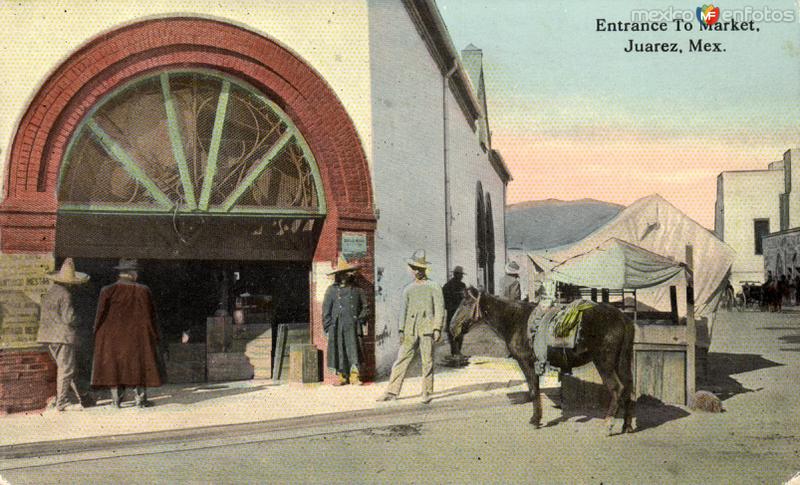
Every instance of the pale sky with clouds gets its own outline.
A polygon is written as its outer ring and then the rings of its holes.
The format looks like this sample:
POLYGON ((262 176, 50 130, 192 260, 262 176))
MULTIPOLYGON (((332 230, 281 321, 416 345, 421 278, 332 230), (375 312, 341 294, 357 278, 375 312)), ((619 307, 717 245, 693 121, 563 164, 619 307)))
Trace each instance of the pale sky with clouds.
POLYGON ((550 198, 569 200, 587 197, 626 205, 645 195, 657 192, 704 226, 713 228, 716 176, 724 170, 765 169, 768 163, 780 159, 787 148, 800 146, 800 26, 797 0, 715 3, 722 13, 750 8, 754 11, 787 11, 795 17, 793 22, 756 22, 760 32, 700 32, 697 19, 691 32, 675 32, 671 21, 667 32, 595 32, 596 19, 631 21, 631 9, 670 9, 693 12, 701 3, 681 3, 626 1, 436 0, 458 50, 471 43, 483 50, 493 146, 501 151, 514 177, 508 192, 508 202, 550 198), (678 42, 684 53, 625 53, 629 38, 637 42, 678 42), (724 53, 689 53, 690 38, 722 43, 724 53))

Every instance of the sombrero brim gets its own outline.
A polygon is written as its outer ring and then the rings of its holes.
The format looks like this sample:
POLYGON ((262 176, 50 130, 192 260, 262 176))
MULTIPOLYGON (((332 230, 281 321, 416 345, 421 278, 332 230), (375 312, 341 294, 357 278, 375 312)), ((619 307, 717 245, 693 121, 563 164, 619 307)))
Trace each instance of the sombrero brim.
POLYGON ((61 283, 70 284, 82 284, 87 282, 90 280, 90 276, 88 274, 79 272, 75 272, 75 280, 70 280, 62 279, 57 271, 46 275, 47 278, 53 281, 61 283))
POLYGON ((356 271, 362 267, 360 265, 356 265, 348 268, 337 269, 332 271, 327 274, 329 275, 333 275, 339 273, 349 272, 356 271))
POLYGON ((406 260, 408 265, 412 267, 426 269, 430 268, 430 264, 428 263, 420 263, 414 260, 408 259, 410 260, 406 260))

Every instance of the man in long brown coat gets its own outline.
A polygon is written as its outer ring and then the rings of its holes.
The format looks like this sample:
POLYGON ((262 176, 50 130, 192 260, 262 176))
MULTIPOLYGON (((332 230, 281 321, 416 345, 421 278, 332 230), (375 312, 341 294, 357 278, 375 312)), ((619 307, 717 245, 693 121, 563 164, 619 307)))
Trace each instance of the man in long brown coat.
POLYGON ((136 387, 135 399, 137 407, 147 407, 151 405, 146 396, 146 387, 159 387, 162 383, 158 363, 158 348, 160 336, 156 323, 151 291, 146 286, 136 282, 139 268, 136 261, 123 259, 116 268, 119 272, 119 278, 117 282, 102 289, 100 293, 94 329, 95 337, 95 345, 92 381, 93 387, 110 387, 112 395, 112 404, 120 408, 126 387, 136 387))

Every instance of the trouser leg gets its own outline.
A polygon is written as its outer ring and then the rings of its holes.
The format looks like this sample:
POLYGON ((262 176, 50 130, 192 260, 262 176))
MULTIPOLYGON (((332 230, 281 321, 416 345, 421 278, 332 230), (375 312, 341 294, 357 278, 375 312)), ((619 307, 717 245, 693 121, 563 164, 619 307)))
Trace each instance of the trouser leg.
POLYGON ((422 394, 433 394, 434 378, 433 370, 434 354, 433 336, 429 335, 423 335, 420 339, 419 343, 420 347, 421 367, 423 382, 422 394))
POLYGON ((413 357, 418 343, 418 338, 412 335, 404 335, 397 359, 393 366, 387 390, 387 392, 396 395, 400 393, 405 375, 413 357))
POLYGON ((74 346, 69 344, 50 344, 48 348, 57 366, 57 389, 55 405, 57 409, 62 409, 69 404, 69 397, 68 395, 71 389, 79 400, 80 398, 77 388, 74 381, 76 364, 75 357, 74 346))

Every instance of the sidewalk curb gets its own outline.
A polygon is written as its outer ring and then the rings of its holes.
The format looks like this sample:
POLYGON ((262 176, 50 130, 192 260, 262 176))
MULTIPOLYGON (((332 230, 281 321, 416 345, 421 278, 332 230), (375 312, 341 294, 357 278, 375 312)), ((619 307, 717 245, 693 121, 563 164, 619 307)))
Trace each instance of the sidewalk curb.
POLYGON ((474 409, 486 407, 510 406, 511 402, 506 394, 459 399, 426 405, 421 403, 405 404, 390 403, 382 404, 375 408, 277 419, 226 425, 218 425, 162 431, 48 441, 0 446, 0 460, 8 460, 45 457, 117 449, 147 445, 178 443, 190 441, 201 441, 289 431, 324 426, 352 424, 359 421, 363 422, 362 428, 370 428, 371 424, 363 421, 367 418, 396 417, 424 415, 433 411, 437 412, 474 409))

